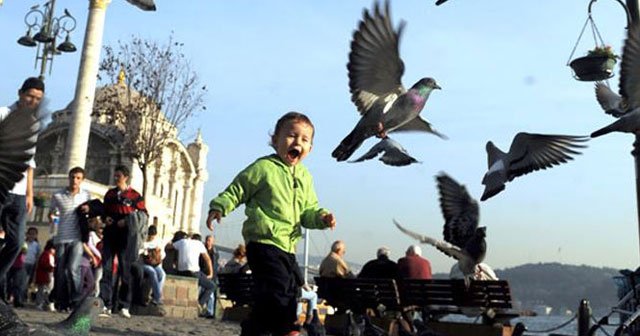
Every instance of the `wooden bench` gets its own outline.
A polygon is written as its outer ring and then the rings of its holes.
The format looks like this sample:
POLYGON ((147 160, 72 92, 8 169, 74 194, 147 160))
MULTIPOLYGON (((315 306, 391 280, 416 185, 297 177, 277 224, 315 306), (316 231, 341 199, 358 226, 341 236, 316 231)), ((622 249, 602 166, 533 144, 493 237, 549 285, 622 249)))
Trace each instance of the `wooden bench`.
POLYGON ((220 299, 224 299, 229 300, 233 306, 225 308, 222 319, 229 321, 241 321, 247 318, 250 311, 250 307, 253 302, 252 290, 253 284, 253 279, 251 274, 241 273, 221 273, 217 275, 218 281, 218 287, 220 295, 220 299))
POLYGON ((512 309, 512 299, 508 282, 503 280, 493 281, 471 281, 470 288, 466 288, 463 279, 453 279, 449 280, 441 279, 424 280, 406 279, 400 282, 400 292, 401 302, 404 307, 414 307, 422 310, 424 314, 430 315, 433 320, 434 316, 449 314, 463 314, 467 315, 470 313, 480 315, 487 319, 487 322, 504 321, 519 316, 512 309))
POLYGON ((376 310, 381 304, 389 310, 397 310, 400 306, 400 295, 395 280, 391 279, 366 279, 334 278, 316 277, 315 282, 318 287, 318 297, 327 301, 329 305, 344 309, 349 309, 360 314, 368 309, 372 309, 376 310))

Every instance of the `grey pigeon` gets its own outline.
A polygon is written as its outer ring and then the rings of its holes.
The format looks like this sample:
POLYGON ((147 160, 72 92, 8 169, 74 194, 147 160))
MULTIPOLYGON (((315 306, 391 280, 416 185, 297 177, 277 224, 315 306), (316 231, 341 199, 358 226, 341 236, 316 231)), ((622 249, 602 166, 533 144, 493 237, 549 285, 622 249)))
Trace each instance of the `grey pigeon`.
POLYGON ((127 0, 127 2, 128 2, 143 10, 144 11, 156 11, 156 7, 154 1, 155 0, 127 0))
POLYGON ((74 310, 67 319, 59 323, 35 327, 30 327, 19 318, 12 308, 0 300, 0 335, 7 336, 87 336, 91 328, 92 322, 97 314, 102 310, 103 306, 102 299, 87 295, 74 310))
POLYGON ((438 6, 441 5, 447 1, 449 0, 437 0, 435 4, 438 6))
POLYGON ((404 72, 404 65, 399 55, 399 41, 405 22, 401 23, 396 31, 392 26, 389 10, 389 3, 386 1, 383 13, 380 4, 376 3, 372 15, 366 8, 358 28, 354 33, 347 65, 351 98, 361 115, 361 118, 353 130, 346 136, 331 154, 338 161, 346 161, 367 138, 376 135, 383 137, 389 132, 400 131, 420 131, 432 133, 442 138, 447 138, 435 130, 430 123, 419 116, 432 90, 440 88, 433 78, 422 78, 407 91, 401 83, 401 78, 404 72))
POLYGON ((464 276, 465 283, 468 287, 476 271, 476 266, 484 260, 487 248, 485 239, 486 233, 486 227, 478 227, 479 219, 479 207, 477 201, 470 196, 465 187, 444 173, 440 173, 436 178, 440 196, 439 198, 441 210, 445 220, 443 232, 445 242, 410 231, 394 220, 395 225, 404 233, 424 243, 432 245, 445 254, 458 260, 458 265, 464 276))
POLYGON ((620 76, 619 89, 619 96, 614 93, 610 90, 600 89, 600 94, 598 94, 598 87, 596 87, 596 95, 601 106, 610 114, 609 110, 619 114, 620 118, 609 125, 602 128, 590 134, 594 138, 612 132, 618 132, 635 133, 640 131, 640 75, 638 74, 640 70, 640 27, 636 24, 629 27, 628 31, 628 35, 623 48, 620 76))
POLYGON ((8 193, 14 186, 19 181, 23 178, 23 174, 28 167, 28 162, 34 155, 34 148, 36 144, 36 136, 40 127, 39 121, 35 116, 37 112, 19 108, 19 109, 8 114, 0 123, 0 205, 4 203, 8 193))
POLYGON ((614 92, 605 84, 601 82, 597 82, 595 86, 596 98, 598 102, 602 108, 606 113, 618 118, 628 112, 628 105, 622 97, 614 92))
POLYGON ((487 142, 487 153, 489 169, 482 179, 485 188, 480 200, 484 201, 504 190, 506 183, 519 176, 525 175, 537 170, 550 168, 573 159, 572 155, 582 154, 576 150, 587 146, 579 144, 590 139, 584 136, 538 134, 519 132, 513 139, 508 153, 503 152, 491 142, 487 142))
POLYGON ((396 166, 405 166, 414 163, 420 163, 416 159, 409 155, 405 148, 403 148, 401 144, 389 137, 386 137, 382 139, 366 153, 356 160, 348 161, 353 163, 360 162, 374 158, 382 152, 385 153, 378 159, 387 165, 396 166))

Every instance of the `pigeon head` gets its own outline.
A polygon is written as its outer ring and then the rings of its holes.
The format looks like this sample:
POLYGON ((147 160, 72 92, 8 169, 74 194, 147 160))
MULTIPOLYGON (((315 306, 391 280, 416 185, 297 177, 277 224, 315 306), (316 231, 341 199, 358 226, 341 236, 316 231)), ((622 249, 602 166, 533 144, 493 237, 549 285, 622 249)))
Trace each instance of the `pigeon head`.
POLYGON ((426 77, 421 79, 411 87, 414 89, 421 90, 426 89, 430 91, 434 89, 441 89, 441 87, 436 83, 435 79, 428 77, 426 77))
POLYGON ((475 232, 475 235, 481 237, 486 237, 486 227, 478 227, 475 232))

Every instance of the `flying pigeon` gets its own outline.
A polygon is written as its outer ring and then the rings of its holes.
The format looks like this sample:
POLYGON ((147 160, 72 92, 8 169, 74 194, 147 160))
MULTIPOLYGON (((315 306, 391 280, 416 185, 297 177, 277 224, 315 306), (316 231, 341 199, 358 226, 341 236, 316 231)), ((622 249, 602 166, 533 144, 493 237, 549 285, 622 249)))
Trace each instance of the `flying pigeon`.
POLYGON ((91 296, 87 296, 81 302, 75 310, 70 314, 68 318, 61 322, 44 326, 32 327, 29 326, 19 318, 12 308, 0 300, 0 335, 9 336, 84 336, 88 335, 91 328, 92 322, 97 314, 102 310, 103 304, 101 299, 91 296))
POLYGON ((378 159, 387 165, 396 166, 405 166, 414 163, 420 163, 416 159, 409 155, 409 154, 401 144, 389 137, 385 137, 375 145, 366 153, 358 159, 350 161, 348 162, 360 162, 374 158, 382 152, 385 153, 378 159))
POLYGON ((484 201, 505 189, 505 183, 511 181, 515 178, 537 170, 550 168, 573 159, 572 155, 582 154, 576 150, 587 146, 579 144, 586 141, 589 137, 583 136, 555 135, 536 134, 520 132, 514 138, 508 153, 504 153, 490 141, 485 145, 488 156, 488 170, 481 183, 486 186, 480 201, 484 201))
POLYGON ((628 35, 623 48, 620 76, 619 89, 619 96, 609 89, 600 88, 600 94, 598 94, 598 86, 596 86, 596 96, 599 102, 605 111, 615 116, 619 114, 619 119, 610 124, 590 134, 594 138, 612 132, 620 132, 635 133, 640 131, 640 77, 637 72, 640 71, 640 27, 637 25, 631 25, 628 30, 628 35))
POLYGON ((17 110, 8 114, 5 118, 0 121, 0 205, 5 203, 8 192, 13 189, 14 185, 23 178, 23 173, 28 169, 28 161, 35 155, 33 150, 36 144, 36 136, 40 127, 40 122, 33 111, 25 110, 17 110))
POLYGON ((464 275, 465 283, 468 287, 476 271, 476 266, 484 260, 487 248, 485 239, 486 233, 486 227, 478 227, 479 219, 479 207, 477 201, 470 196, 465 187, 444 173, 440 173, 436 178, 440 196, 439 198, 441 210, 445 220, 443 235, 445 241, 440 241, 433 238, 410 231, 394 220, 394 224, 404 233, 424 243, 432 245, 442 252, 457 260, 460 269, 464 275))
POLYGON ((134 5, 144 11, 156 11, 156 7, 154 1, 155 0, 128 0, 126 1, 134 5))
POLYGON ((375 135, 384 138, 388 132, 401 131, 420 131, 432 133, 442 138, 447 138, 435 130, 430 123, 419 116, 432 90, 441 88, 433 78, 422 78, 407 91, 401 83, 401 78, 404 72, 404 65, 399 55, 399 41, 405 22, 401 22, 396 31, 392 26, 388 2, 386 2, 383 13, 380 4, 376 3, 372 14, 365 8, 358 29, 354 32, 347 66, 351 98, 361 115, 361 118, 353 130, 346 136, 331 154, 338 161, 347 160, 360 145, 368 138, 375 135))
POLYGON ((437 0, 436 3, 437 6, 441 5, 447 1, 449 0, 437 0))

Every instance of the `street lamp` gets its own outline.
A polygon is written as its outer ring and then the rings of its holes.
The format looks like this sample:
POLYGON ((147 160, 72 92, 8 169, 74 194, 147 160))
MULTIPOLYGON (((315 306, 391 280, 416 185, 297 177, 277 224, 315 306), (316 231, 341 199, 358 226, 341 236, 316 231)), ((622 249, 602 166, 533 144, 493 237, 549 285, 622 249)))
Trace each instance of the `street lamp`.
POLYGON ((32 6, 25 16, 24 21, 27 26, 27 30, 26 34, 18 39, 18 44, 29 47, 38 47, 34 66, 36 69, 40 61, 40 78, 43 79, 49 61, 49 74, 50 74, 54 56, 64 52, 74 52, 78 49, 70 40, 70 33, 76 28, 76 20, 65 8, 63 16, 54 17, 55 0, 51 0, 43 5, 43 11, 39 5, 32 6), (61 37, 65 36, 65 40, 56 47, 56 40, 61 37), (32 38, 33 31, 38 31, 32 38))

